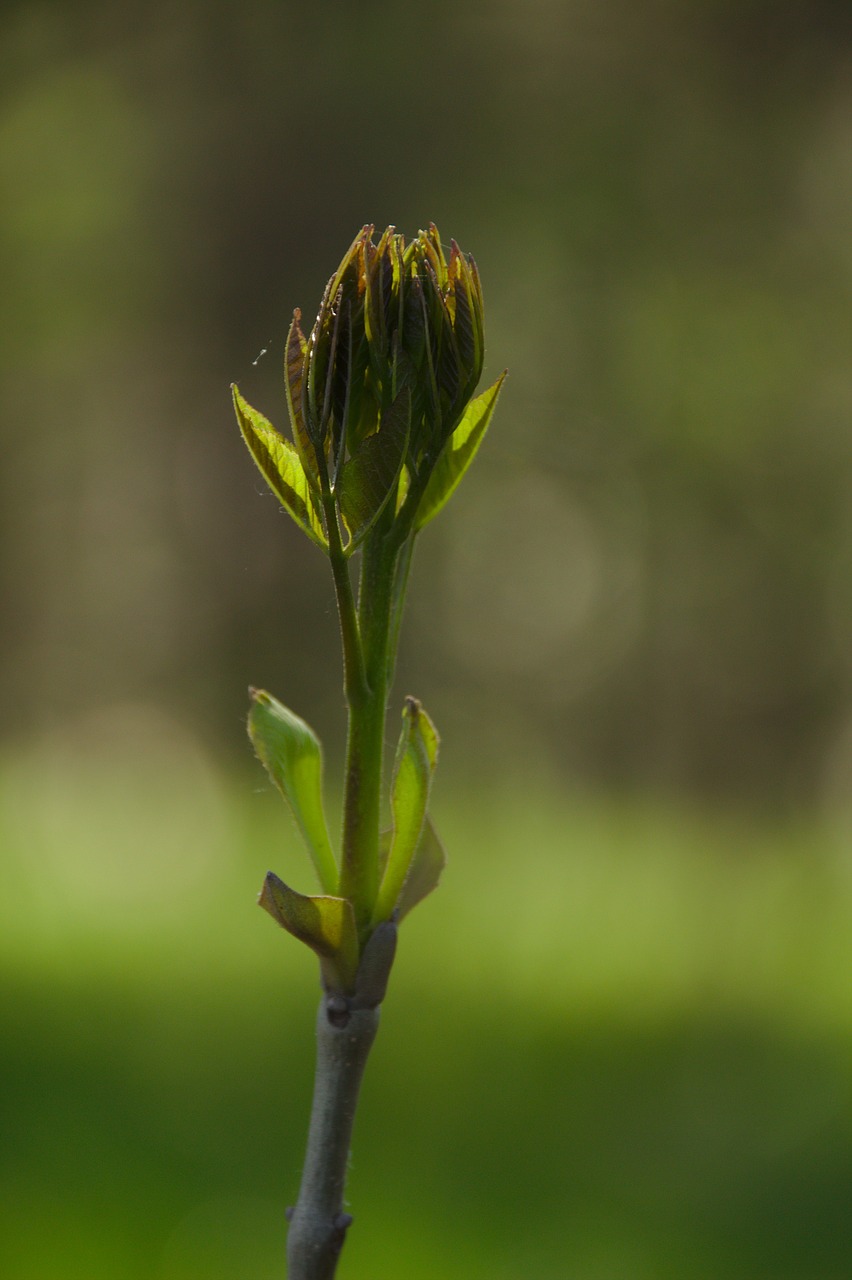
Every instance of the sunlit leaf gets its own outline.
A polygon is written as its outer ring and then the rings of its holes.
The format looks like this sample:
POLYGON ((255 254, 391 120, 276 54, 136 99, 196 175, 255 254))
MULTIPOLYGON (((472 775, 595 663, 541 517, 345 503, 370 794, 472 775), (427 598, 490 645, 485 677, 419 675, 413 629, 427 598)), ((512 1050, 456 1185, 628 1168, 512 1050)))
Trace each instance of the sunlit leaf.
POLYGON ((297 893, 272 872, 268 872, 258 902, 280 926, 313 949, 319 957, 325 983, 330 989, 348 992, 353 991, 358 967, 359 950, 355 920, 352 906, 348 899, 330 896, 307 896, 297 893))
POLYGON ((319 479, 317 470, 316 453, 307 431, 303 413, 303 398, 307 344, 300 327, 301 311, 297 308, 294 312, 287 340, 285 359, 285 383, 287 402, 294 442, 306 475, 315 492, 319 492, 319 479))
POLYGON ((356 279, 363 275, 365 255, 365 245, 371 238, 374 228, 372 224, 366 224, 356 236, 343 258, 329 284, 329 296, 333 299, 350 269, 354 266, 356 279))
POLYGON ((410 487, 410 474, 407 467, 403 466, 400 473, 399 481, 395 503, 395 509, 397 513, 402 507, 410 487))
POLYGON ((393 830, 389 828, 380 832, 379 839, 378 864, 379 879, 380 883, 383 876, 391 846, 393 835, 393 830))
POLYGON ((481 306, 475 295, 475 286, 470 264, 453 239, 449 270, 451 288, 449 296, 454 300, 454 327, 465 380, 465 395, 471 395, 479 380, 483 361, 483 339, 481 306))
POLYGON ((419 843, 427 809, 432 777, 436 765, 439 739, 433 724, 416 699, 408 697, 403 713, 403 727, 398 749, 391 793, 391 810, 393 822, 391 843, 385 863, 373 918, 376 921, 389 918, 396 907, 419 843))
POLYGON ((257 411, 244 401, 235 384, 232 389, 235 408, 240 429, 250 451, 265 480, 292 518, 317 545, 326 551, 327 543, 316 499, 296 449, 257 411))
POLYGON ((490 422, 505 376, 504 372, 493 386, 471 401, 440 455, 427 484, 415 518, 415 529, 420 529, 440 511, 455 489, 473 459, 490 422))
POLYGON ((388 326, 388 313, 394 281, 393 268, 394 263, 393 250, 396 240, 393 227, 389 226, 382 235, 376 247, 369 241, 365 242, 364 274, 365 296, 364 322, 367 339, 370 344, 384 347, 388 326))
POLYGON ((438 230, 434 223, 430 223, 428 231, 419 231, 418 237, 425 253, 426 257, 433 269, 438 286, 443 290, 447 283, 448 273, 446 261, 438 230))
POLYGON ((256 753, 290 807, 311 855, 322 887, 328 894, 337 891, 338 872, 328 833, 322 799, 322 752, 319 740, 307 724, 267 692, 253 689, 251 707, 248 720, 248 732, 256 753))
POLYGON ((360 442, 355 452, 343 465, 335 494, 351 540, 348 550, 354 550, 380 514, 386 502, 397 490, 397 484, 406 454, 410 428, 410 392, 404 387, 381 420, 377 431, 360 442))
POLYGON ((421 901, 436 888, 446 864, 446 853, 427 813, 425 817, 420 839, 401 893, 397 902, 400 920, 421 901))

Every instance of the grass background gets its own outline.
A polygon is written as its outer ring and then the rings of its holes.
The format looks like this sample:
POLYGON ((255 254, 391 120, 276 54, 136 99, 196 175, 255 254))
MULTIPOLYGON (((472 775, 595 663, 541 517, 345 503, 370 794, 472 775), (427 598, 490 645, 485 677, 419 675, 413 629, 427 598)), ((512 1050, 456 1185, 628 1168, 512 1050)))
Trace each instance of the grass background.
MULTIPOLYGON (((442 887, 407 921, 358 1120, 349 1193, 356 1219, 341 1272, 343 1276, 605 1278, 708 1277, 840 1280, 849 1270, 851 884, 837 830, 602 797, 515 776, 495 792, 471 784, 439 787, 435 812, 452 856, 442 887)), ((2 1107, 0 1267, 9 1280, 85 1277, 115 1280, 272 1280, 283 1267, 283 1209, 296 1195, 310 1094, 316 983, 313 958, 251 905, 268 861, 306 887, 308 866, 280 800, 254 775, 231 776, 177 725, 128 707, 119 718, 78 727, 3 767, 2 1107)))

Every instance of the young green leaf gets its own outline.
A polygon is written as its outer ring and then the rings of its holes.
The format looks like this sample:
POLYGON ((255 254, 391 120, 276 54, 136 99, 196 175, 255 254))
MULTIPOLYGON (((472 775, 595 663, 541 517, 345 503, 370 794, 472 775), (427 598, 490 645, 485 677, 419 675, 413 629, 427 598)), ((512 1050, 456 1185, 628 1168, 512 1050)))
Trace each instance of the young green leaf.
POLYGON ((439 739, 434 726, 416 699, 407 697, 403 715, 403 723, 391 793, 393 832, 373 915, 374 923, 390 917, 397 905, 417 849, 424 823, 433 773, 436 765, 439 739))
POLYGON ((322 753, 319 740, 307 724, 267 692, 260 690, 251 690, 252 703, 248 720, 248 732, 256 753, 290 807, 311 855, 323 890, 327 893, 337 892, 338 872, 328 833, 322 799, 322 753))
POLYGON ((325 985, 330 989, 346 993, 354 990, 359 958, 359 948, 354 915, 350 900, 332 896, 307 896, 297 893, 271 872, 267 872, 258 902, 279 925, 312 948, 319 957, 325 985))
POLYGON ((380 831, 379 839, 378 862, 378 868, 379 884, 383 878, 393 838, 393 830, 390 828, 380 831))
POLYGON ((294 442, 307 478, 314 492, 319 494, 320 486, 315 449, 306 430, 303 412, 303 390, 307 350, 307 343, 300 328, 301 310, 295 308, 287 339, 285 361, 285 384, 288 410, 294 442))
POLYGON ((395 493, 405 457, 410 432, 411 402, 408 388, 403 388, 381 419, 378 430, 361 441, 353 455, 344 463, 335 492, 342 516, 350 535, 350 542, 346 552, 354 550, 378 517, 391 495, 395 493))
POLYGON ((234 384, 232 388, 235 410, 242 435, 258 467, 267 483, 292 518, 313 541, 325 551, 328 546, 320 513, 314 493, 296 449, 276 430, 268 420, 245 401, 234 384))
POLYGON ((446 864, 446 853, 427 813, 425 817, 421 836, 402 890, 397 902, 399 921, 406 915, 424 898, 436 888, 446 864))
POLYGON ((416 512, 414 527, 418 531, 441 510, 457 486, 474 457, 492 417, 505 376, 505 372, 490 388, 470 402, 459 423, 446 443, 430 476, 416 512))

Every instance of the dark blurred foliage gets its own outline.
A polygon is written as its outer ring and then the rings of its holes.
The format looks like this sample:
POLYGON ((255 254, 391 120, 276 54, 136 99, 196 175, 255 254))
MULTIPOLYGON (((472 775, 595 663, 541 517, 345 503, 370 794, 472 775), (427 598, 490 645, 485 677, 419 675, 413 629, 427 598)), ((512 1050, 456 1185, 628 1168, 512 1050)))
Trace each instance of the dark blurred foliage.
POLYGON ((426 699, 439 724, 487 769, 508 740, 558 774, 624 785, 719 792, 771 805, 814 800, 828 775, 849 774, 848 724, 852 705, 852 570, 850 24, 847 4, 564 2, 438 4, 218 2, 132 6, 79 2, 5 5, 0 53, 0 372, 2 376, 2 698, 7 736, 115 698, 163 701, 224 745, 237 742, 247 683, 267 684, 339 743, 342 692, 327 570, 262 490, 230 416, 229 380, 283 426, 282 345, 293 305, 313 315, 328 273, 365 220, 411 232, 431 220, 478 257, 488 306, 488 375, 512 371, 490 439, 460 497, 421 541, 400 680, 426 699))

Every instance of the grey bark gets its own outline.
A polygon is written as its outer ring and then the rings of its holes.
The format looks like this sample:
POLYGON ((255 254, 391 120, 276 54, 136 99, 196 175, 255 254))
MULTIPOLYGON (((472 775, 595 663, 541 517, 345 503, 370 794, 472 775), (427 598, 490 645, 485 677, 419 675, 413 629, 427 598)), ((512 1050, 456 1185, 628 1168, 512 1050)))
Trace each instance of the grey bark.
POLYGON ((298 1202, 291 1212, 287 1244, 288 1280, 333 1280, 339 1257, 352 1218, 343 1209, 344 1190, 355 1114, 363 1071, 378 1028, 380 1004, 384 996, 396 945, 396 923, 388 922, 377 927, 364 950, 354 997, 327 992, 321 1001, 317 1021, 317 1062, 314 1094, 306 1156, 298 1202))

